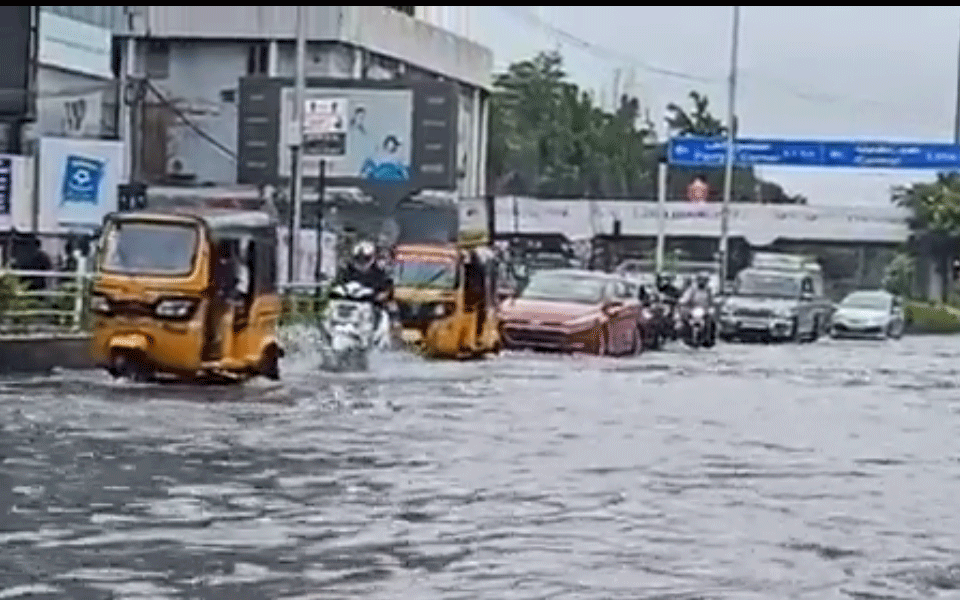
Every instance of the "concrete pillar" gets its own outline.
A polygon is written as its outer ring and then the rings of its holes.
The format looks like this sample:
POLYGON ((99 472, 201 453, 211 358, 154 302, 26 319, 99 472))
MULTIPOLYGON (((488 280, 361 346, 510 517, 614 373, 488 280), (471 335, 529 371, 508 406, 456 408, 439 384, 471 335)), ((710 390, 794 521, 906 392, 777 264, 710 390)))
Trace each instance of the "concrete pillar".
POLYGON ((268 54, 267 75, 271 77, 276 77, 280 75, 279 70, 279 65, 280 61, 279 56, 279 44, 277 40, 270 40, 268 47, 268 54))
POLYGON ((479 120, 479 127, 478 178, 478 185, 479 195, 484 196, 488 193, 487 184, 488 138, 489 132, 489 96, 481 90, 477 90, 477 99, 480 117, 479 120))

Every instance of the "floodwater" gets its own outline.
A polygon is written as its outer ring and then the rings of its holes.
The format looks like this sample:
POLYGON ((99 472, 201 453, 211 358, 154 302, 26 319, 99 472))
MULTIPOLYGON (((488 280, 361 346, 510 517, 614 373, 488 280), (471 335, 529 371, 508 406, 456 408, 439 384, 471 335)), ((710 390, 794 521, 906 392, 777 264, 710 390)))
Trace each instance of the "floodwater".
POLYGON ((960 598, 960 424, 960 346, 957 338, 914 337, 888 343, 827 341, 799 346, 725 345, 699 353, 679 346, 627 360, 516 354, 474 363, 427 363, 406 354, 379 356, 370 374, 319 375, 312 354, 292 355, 282 383, 255 382, 240 389, 115 384, 99 373, 63 373, 41 379, 0 381, 0 598, 401 599, 835 599, 960 598))

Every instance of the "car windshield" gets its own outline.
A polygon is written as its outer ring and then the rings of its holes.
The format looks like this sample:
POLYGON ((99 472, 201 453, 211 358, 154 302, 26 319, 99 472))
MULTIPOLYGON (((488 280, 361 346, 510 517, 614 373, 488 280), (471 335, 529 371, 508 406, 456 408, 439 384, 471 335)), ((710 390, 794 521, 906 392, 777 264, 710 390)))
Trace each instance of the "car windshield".
POLYGON ((545 273, 533 277, 520 295, 523 299, 571 302, 592 304, 599 303, 603 298, 604 294, 605 282, 599 279, 587 277, 566 276, 555 274, 545 273))
POLYGON ((800 294, 800 281, 794 277, 773 273, 743 272, 738 276, 736 290, 738 295, 786 298, 797 298, 800 294))
POLYGON ((873 292, 856 292, 850 294, 841 302, 840 306, 847 308, 882 310, 890 310, 891 299, 889 295, 873 292))
POLYGON ((107 231, 104 240, 101 268, 105 271, 130 274, 175 275, 186 275, 192 271, 199 238, 199 228, 192 224, 174 223, 154 221, 116 221, 107 231))
POLYGON ((409 287, 439 289, 454 289, 457 284, 457 266, 453 259, 413 257, 399 257, 393 263, 393 277, 394 285, 401 287, 409 287))

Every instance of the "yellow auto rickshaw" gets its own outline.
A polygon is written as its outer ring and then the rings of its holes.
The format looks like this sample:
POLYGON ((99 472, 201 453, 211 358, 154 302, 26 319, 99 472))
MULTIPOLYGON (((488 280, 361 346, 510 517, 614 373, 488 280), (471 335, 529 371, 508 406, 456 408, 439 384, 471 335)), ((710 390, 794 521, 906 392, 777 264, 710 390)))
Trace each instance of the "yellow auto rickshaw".
POLYGON ((238 381, 257 375, 278 380, 280 349, 277 333, 281 304, 277 288, 277 231, 275 218, 262 211, 197 208, 177 208, 173 209, 111 214, 105 218, 90 305, 93 329, 92 352, 95 362, 116 377, 128 377, 139 380, 168 375, 194 381, 219 380, 238 381))
POLYGON ((500 341, 496 301, 494 254, 486 247, 466 247, 454 244, 401 244, 394 249, 393 262, 394 299, 400 337, 403 342, 417 347, 429 357, 461 359, 479 357, 500 351, 500 341))

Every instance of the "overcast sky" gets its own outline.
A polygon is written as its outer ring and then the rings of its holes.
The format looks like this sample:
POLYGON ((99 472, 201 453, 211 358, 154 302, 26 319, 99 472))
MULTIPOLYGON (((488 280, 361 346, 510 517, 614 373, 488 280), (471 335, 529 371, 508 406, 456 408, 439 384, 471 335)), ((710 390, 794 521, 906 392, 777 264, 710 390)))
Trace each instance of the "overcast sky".
MULTIPOLYGON (((743 137, 809 138, 909 141, 951 141, 956 95, 960 7, 741 7, 740 82, 736 103, 743 137)), ((497 68, 543 49, 559 48, 564 55, 573 78, 582 85, 612 95, 615 68, 635 69, 635 92, 661 124, 665 105, 671 101, 683 102, 691 88, 707 92, 716 115, 726 115, 726 78, 729 67, 732 7, 555 6, 549 7, 471 7, 470 35, 494 50, 497 68), (685 73, 704 82, 659 74, 649 67, 685 73), (560 32, 537 26, 529 16, 536 15, 560 32), (592 43, 588 48, 573 37, 592 43)), ((857 204, 889 202, 889 185, 933 176, 922 172, 767 168, 762 175, 810 198, 811 204, 857 204)))

